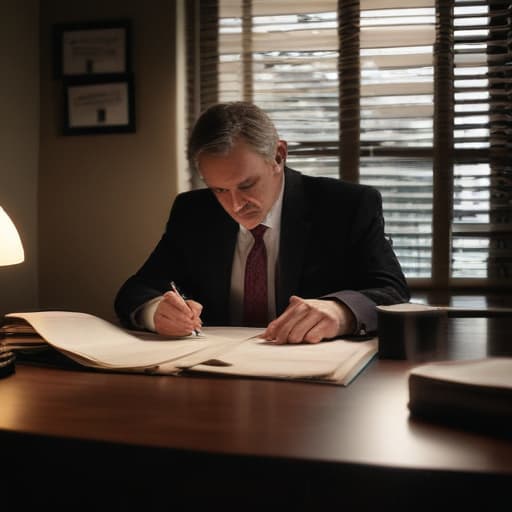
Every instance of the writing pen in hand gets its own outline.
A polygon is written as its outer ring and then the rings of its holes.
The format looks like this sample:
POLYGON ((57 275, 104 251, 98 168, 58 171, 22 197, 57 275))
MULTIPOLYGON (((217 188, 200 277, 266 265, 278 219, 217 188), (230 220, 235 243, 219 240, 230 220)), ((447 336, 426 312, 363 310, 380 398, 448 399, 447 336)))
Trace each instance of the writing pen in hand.
MULTIPOLYGON (((174 282, 175 281, 171 281, 170 285, 173 292, 177 294, 178 296, 182 298, 186 305, 185 297, 179 292, 179 291, 177 287, 174 282)), ((194 329, 193 333, 197 336, 201 335, 200 334, 200 331, 196 329, 194 329)), ((187 305, 189 308, 189 309, 191 308, 187 305)))

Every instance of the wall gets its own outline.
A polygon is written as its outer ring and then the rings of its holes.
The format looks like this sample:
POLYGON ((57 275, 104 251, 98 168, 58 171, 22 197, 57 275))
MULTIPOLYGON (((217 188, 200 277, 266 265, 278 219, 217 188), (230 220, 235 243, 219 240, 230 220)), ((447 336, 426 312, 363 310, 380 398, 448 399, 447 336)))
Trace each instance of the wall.
POLYGON ((0 203, 15 223, 20 233, 25 251, 25 261, 19 265, 4 267, 0 267, 0 316, 7 312, 37 309, 37 186, 39 139, 38 129, 39 121, 39 62, 38 39, 39 0, 1 0, 0 5, 0 67, 1 71, 0 88, 0 203))
POLYGON ((113 302, 115 294, 122 282, 140 266, 162 233, 171 203, 177 191, 176 157, 185 149, 176 147, 175 22, 175 3, 171 0, 95 0, 77 3, 66 0, 44 0, 41 7, 41 141, 39 207, 40 301, 42 308, 68 309, 92 313, 109 320, 114 319, 113 302), (129 17, 132 21, 133 65, 135 76, 135 91, 137 130, 135 134, 64 136, 60 134, 62 93, 61 82, 52 76, 51 36, 53 24, 129 17))

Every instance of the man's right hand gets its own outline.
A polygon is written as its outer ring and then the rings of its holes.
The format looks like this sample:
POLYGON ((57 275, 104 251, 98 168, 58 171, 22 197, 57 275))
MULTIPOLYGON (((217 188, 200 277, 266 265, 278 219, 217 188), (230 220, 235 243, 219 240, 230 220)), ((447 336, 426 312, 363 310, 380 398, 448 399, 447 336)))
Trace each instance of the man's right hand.
POLYGON ((173 291, 170 291, 165 293, 156 310, 154 316, 155 329, 157 333, 167 336, 185 336, 189 335, 195 331, 201 330, 202 322, 200 317, 203 307, 201 304, 193 300, 185 300, 173 291))

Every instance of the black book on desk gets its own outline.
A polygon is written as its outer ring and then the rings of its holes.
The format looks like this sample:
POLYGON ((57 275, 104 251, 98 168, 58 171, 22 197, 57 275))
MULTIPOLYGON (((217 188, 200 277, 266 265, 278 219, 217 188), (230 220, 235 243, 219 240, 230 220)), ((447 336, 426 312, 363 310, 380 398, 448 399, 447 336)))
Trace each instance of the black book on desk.
POLYGON ((502 357, 492 357, 476 360, 446 361, 423 364, 412 369, 409 375, 409 401, 408 405, 411 415, 447 423, 472 430, 492 432, 512 437, 512 358, 502 357))

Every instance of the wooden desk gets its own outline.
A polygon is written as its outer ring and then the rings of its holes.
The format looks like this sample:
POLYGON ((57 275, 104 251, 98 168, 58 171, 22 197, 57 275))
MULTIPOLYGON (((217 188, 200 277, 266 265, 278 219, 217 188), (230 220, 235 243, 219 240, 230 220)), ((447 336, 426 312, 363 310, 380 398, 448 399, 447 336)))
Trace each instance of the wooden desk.
MULTIPOLYGON (((375 360, 349 387, 248 379, 127 375, 43 368, 18 364, 16 374, 0 381, 0 443, 3 460, 1 486, 9 491, 10 507, 3 510, 15 510, 43 502, 52 510, 86 508, 97 511, 101 492, 105 492, 105 501, 112 509, 175 510, 177 502, 241 510, 283 507, 304 510, 318 510, 320 506, 338 506, 350 510, 368 510, 380 505, 385 510, 443 510, 448 506, 479 505, 491 511, 499 499, 509 499, 512 480, 512 441, 408 418, 407 370, 412 366, 410 362, 375 360)), ((450 354, 466 358, 512 354, 512 318, 475 319, 451 319, 449 324, 450 354)))

